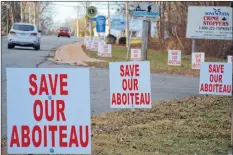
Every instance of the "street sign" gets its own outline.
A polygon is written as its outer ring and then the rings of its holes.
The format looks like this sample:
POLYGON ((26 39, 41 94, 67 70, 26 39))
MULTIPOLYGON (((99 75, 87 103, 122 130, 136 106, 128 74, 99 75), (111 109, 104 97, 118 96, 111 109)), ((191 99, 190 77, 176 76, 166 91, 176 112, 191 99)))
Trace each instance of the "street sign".
POLYGON ((7 68, 7 120, 8 154, 91 154, 91 122, 90 99, 90 82, 89 69, 85 68, 74 69, 62 68, 7 68))
POLYGON ((125 30, 126 28, 126 20, 122 18, 118 18, 117 20, 117 18, 113 18, 112 20, 111 18, 111 29, 120 30, 125 30))
POLYGON ((232 24, 232 8, 228 7, 218 7, 208 6, 210 7, 202 6, 189 6, 188 11, 188 19, 186 33, 186 38, 199 39, 206 39, 227 40, 232 40, 233 33, 232 24))
MULTIPOLYGON (((126 21, 125 17, 121 18, 120 18, 115 17, 111 19, 111 29, 120 30, 125 30, 126 28, 126 21)), ((134 31, 142 31, 142 20, 135 19, 131 19, 129 22, 129 30, 134 31)))
POLYGON ((134 18, 144 20, 157 21, 159 17, 159 5, 146 2, 141 2, 143 3, 134 3, 133 16, 134 18))
POLYGON ((192 69, 200 69, 200 65, 202 61, 203 63, 205 60, 205 53, 203 52, 193 52, 192 55, 192 69))
POLYGON ((230 96, 232 93, 232 64, 230 63, 222 63, 218 62, 214 63, 212 62, 210 63, 204 62, 201 63, 200 75, 199 94, 204 94, 221 95, 225 95, 230 96))
POLYGON ((92 18, 88 17, 88 20, 92 21, 96 21, 96 18, 92 18))
POLYGON ((179 50, 168 50, 168 65, 179 66, 181 66, 181 51, 179 50))
POLYGON ((148 61, 139 62, 135 61, 130 61, 132 62, 113 62, 109 63, 110 79, 110 104, 111 108, 150 108, 152 107, 151 102, 152 104, 151 97, 151 93, 150 72, 150 62, 148 61))
POLYGON ((141 49, 131 49, 131 60, 136 61, 141 60, 141 49))
POLYGON ((96 21, 96 31, 99 33, 105 32, 106 22, 106 17, 104 16, 97 16, 96 21))
POLYGON ((91 18, 95 17, 97 13, 97 8, 93 6, 89 6, 87 9, 87 16, 91 18))

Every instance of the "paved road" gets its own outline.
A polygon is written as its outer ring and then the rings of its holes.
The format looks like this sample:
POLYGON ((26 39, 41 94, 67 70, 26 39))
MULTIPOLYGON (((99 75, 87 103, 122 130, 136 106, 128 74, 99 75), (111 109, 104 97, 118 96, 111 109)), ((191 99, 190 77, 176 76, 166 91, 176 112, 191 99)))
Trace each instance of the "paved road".
MULTIPOLYGON (((2 98, 2 137, 5 138, 6 136, 6 110, 7 106, 6 97, 6 68, 11 67, 21 67, 34 68, 38 66, 39 68, 43 68, 47 67, 52 68, 65 67, 69 68, 73 66, 67 65, 63 65, 48 61, 44 61, 50 50, 54 47, 78 41, 78 39, 74 38, 59 38, 51 36, 52 37, 43 37, 40 51, 36 51, 32 49, 28 48, 24 48, 8 50, 7 47, 7 42, 6 37, 2 39, 2 98)), ((180 98, 188 96, 198 95, 198 86, 199 78, 176 76, 157 74, 151 74, 152 99, 153 101, 168 100, 176 98, 180 98)), ((109 102, 110 98, 109 85, 109 73, 107 69, 91 69, 91 100, 92 114, 99 114, 104 112, 111 111, 109 102)))

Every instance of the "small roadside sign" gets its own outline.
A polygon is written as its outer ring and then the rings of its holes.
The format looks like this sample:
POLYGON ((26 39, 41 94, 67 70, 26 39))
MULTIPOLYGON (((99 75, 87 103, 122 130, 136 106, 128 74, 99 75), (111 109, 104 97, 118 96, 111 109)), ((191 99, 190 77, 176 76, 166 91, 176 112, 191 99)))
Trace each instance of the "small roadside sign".
POLYGON ((98 39, 93 39, 91 45, 91 51, 98 51, 98 39))
POLYGON ((232 64, 228 63, 224 63, 216 62, 217 63, 202 62, 201 64, 200 75, 199 94, 206 94, 221 95, 225 95, 230 96, 232 93, 232 64))
POLYGON ((107 43, 103 40, 101 40, 98 44, 98 55, 99 57, 103 49, 103 45, 105 45, 107 43))
POLYGON ((103 44, 101 48, 100 46, 100 49, 99 53, 101 57, 112 57, 112 45, 110 44, 103 44))
POLYGON ((133 17, 133 18, 143 20, 157 21, 159 17, 159 5, 146 2, 138 3, 139 2, 135 3, 134 2, 133 17))
POLYGON ((131 49, 131 60, 136 61, 140 61, 141 59, 141 49, 131 49))
POLYGON ((92 42, 92 40, 90 38, 88 41, 87 39, 86 45, 86 49, 91 50, 92 42))
POLYGON ((151 94, 150 71, 150 62, 148 61, 139 62, 135 61, 130 61, 132 62, 113 62, 109 63, 110 79, 110 107, 113 108, 150 108, 152 107, 151 94))
POLYGON ((179 66, 181 66, 181 51, 179 50, 168 50, 168 65, 179 66))
POLYGON ((91 154, 91 120, 90 97, 90 83, 89 68, 75 68, 77 69, 60 68, 7 68, 7 120, 8 154, 91 154))
POLYGON ((200 63, 205 61, 205 53, 203 52, 193 52, 192 55, 192 69, 200 69, 200 63))
POLYGON ((230 63, 232 63, 233 59, 233 56, 228 56, 227 58, 227 62, 230 63))

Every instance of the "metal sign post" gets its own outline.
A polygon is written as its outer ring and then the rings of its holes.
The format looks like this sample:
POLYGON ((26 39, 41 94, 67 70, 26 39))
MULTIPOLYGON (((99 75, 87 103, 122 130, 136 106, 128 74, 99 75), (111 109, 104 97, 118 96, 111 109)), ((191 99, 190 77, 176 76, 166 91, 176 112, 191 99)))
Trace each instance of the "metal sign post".
POLYGON ((192 53, 197 52, 195 51, 196 49, 196 40, 194 39, 192 39, 192 53))
POLYGON ((146 20, 143 20, 143 29, 142 36, 143 40, 142 38, 141 54, 141 58, 142 60, 146 60, 147 58, 147 53, 148 39, 149 25, 150 22, 146 20))
POLYGON ((147 52, 149 31, 150 26, 150 21, 157 21, 159 16, 159 5, 146 2, 142 2, 144 3, 134 3, 134 6, 133 15, 135 19, 139 19, 143 20, 143 26, 142 39, 141 54, 141 58, 142 60, 146 60, 147 58, 147 52))

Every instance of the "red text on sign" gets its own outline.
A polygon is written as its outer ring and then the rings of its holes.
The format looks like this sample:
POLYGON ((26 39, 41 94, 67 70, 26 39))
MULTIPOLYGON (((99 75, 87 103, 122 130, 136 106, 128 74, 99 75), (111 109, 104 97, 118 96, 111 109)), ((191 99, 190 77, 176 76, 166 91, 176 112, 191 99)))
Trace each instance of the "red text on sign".
POLYGON ((228 93, 228 94, 232 92, 232 87, 231 85, 215 84, 210 84, 202 83, 200 87, 200 92, 209 92, 224 93, 228 93))
POLYGON ((127 65, 120 65, 120 75, 121 77, 128 76, 139 76, 139 65, 137 64, 131 64, 127 65))
POLYGON ((12 147, 15 145, 18 147, 29 147, 30 145, 36 147, 48 147, 48 142, 47 144, 48 139, 51 139, 51 146, 53 147, 70 147, 74 146, 79 147, 79 143, 82 147, 87 147, 89 143, 89 127, 87 126, 79 126, 78 131, 76 125, 72 125, 70 130, 68 130, 68 126, 64 125, 59 125, 61 126, 54 125, 44 126, 42 127, 37 125, 32 127, 32 128, 26 125, 24 125, 19 128, 17 126, 13 126, 11 136, 10 143, 10 147, 12 147), (60 135, 58 139, 57 140, 55 135, 58 133, 60 135), (58 146, 56 146, 56 141, 60 141, 59 142, 58 146), (69 137, 66 135, 68 135, 67 131, 70 131, 69 137), (52 135, 49 138, 48 135, 52 135), (18 131, 21 130, 21 133, 18 131), (85 134, 83 133, 85 130, 85 134))
POLYGON ((138 90, 138 79, 123 79, 122 82, 122 87, 124 91, 128 90, 132 91, 133 90, 138 90))
POLYGON ((138 93, 113 93, 112 96, 112 105, 122 105, 120 104, 126 105, 127 103, 127 105, 131 104, 142 105, 149 105, 151 103, 150 98, 150 93, 140 93, 136 92, 138 93))
POLYGON ((36 121, 41 121, 43 117, 45 117, 47 121, 53 121, 56 117, 56 121, 66 121, 65 113, 64 112, 65 108, 65 104, 64 100, 45 100, 43 104, 41 100, 35 100, 33 107, 33 115, 36 121), (50 108, 50 112, 49 110, 50 108))
POLYGON ((35 74, 31 74, 29 77, 29 82, 31 86, 29 89, 30 94, 34 96, 37 95, 43 95, 43 92, 45 95, 49 95, 49 94, 53 95, 57 95, 57 88, 59 84, 60 89, 59 91, 59 95, 68 95, 68 90, 65 90, 66 85, 67 87, 67 82, 65 81, 67 78, 67 74, 54 74, 56 75, 48 74, 42 74, 41 77, 37 77, 37 75, 35 74), (40 85, 37 85, 36 81, 39 80, 40 85))
POLYGON ((216 74, 210 74, 209 78, 210 76, 210 82, 221 83, 222 83, 222 75, 216 74))
POLYGON ((215 64, 209 64, 209 73, 224 73, 224 65, 223 64, 219 65, 215 64))

